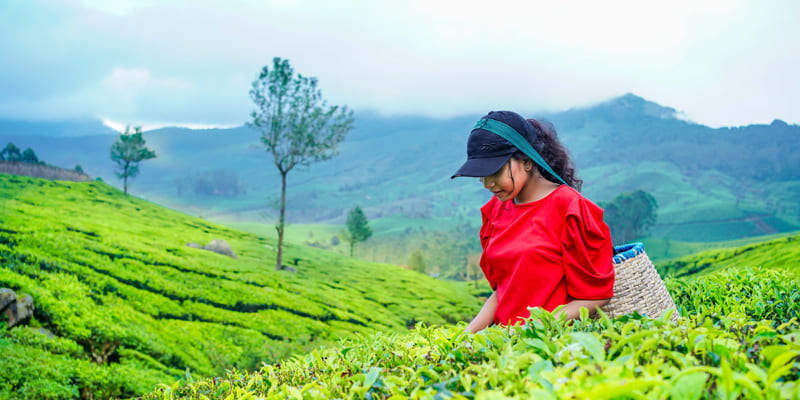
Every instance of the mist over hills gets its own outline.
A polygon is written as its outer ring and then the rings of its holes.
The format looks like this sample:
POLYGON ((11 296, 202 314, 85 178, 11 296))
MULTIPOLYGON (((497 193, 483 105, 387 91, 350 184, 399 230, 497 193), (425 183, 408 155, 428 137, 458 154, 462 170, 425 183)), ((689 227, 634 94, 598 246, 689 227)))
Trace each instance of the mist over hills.
MULTIPOLYGON (((620 192, 641 188, 652 193, 659 203, 659 220, 652 236, 683 240, 723 240, 800 229, 800 127, 777 120, 771 124, 716 129, 687 121, 676 111, 629 93, 597 105, 548 114, 525 114, 552 122, 575 158, 587 197, 597 202, 611 199, 620 192)), ((390 217, 411 221, 434 220, 444 229, 450 220, 478 225, 478 207, 489 198, 477 180, 449 178, 465 158, 465 143, 469 131, 480 114, 438 120, 412 116, 390 117, 364 112, 356 114, 355 129, 346 137, 336 158, 288 173, 287 212, 290 223, 342 223, 348 210, 359 204, 371 219, 390 217)), ((205 129, 165 128, 144 132, 149 147, 157 151, 158 158, 141 164, 141 175, 129 183, 132 194, 188 213, 212 219, 235 221, 264 221, 261 215, 270 211, 269 203, 279 195, 279 176, 270 157, 259 142, 259 134, 245 126, 227 129, 205 129)), ((20 124, 0 120, 0 145, 11 141, 21 148, 32 147, 43 161, 69 169, 79 163, 87 173, 119 187, 121 183, 114 175, 108 151, 116 136, 88 129, 86 136, 69 136, 59 133, 68 130, 51 124, 34 130, 35 122, 20 130, 20 124), (32 134, 53 129, 53 135, 32 134)))
POLYGON ((0 120, 0 133, 5 134, 21 136, 39 136, 56 138, 101 135, 117 135, 118 133, 98 120, 91 119, 64 121, 34 121, 11 120, 0 120))

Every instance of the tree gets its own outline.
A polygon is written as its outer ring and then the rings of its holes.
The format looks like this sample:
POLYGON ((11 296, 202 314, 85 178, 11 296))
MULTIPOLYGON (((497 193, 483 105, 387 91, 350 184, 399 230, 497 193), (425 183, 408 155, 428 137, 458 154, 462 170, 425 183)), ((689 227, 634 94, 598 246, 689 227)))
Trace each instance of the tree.
POLYGON ((362 210, 359 206, 355 206, 348 214, 346 222, 347 230, 346 238, 350 244, 350 256, 352 257, 354 253, 354 246, 359 242, 365 241, 372 235, 372 231, 368 224, 368 220, 362 210))
POLYGON ((313 162, 326 160, 335 156, 338 145, 352 128, 353 114, 344 106, 328 106, 322 97, 321 91, 317 88, 318 82, 316 78, 295 74, 288 61, 275 57, 271 69, 264 65, 258 77, 252 84, 250 96, 257 108, 251 113, 252 121, 247 124, 261 132, 261 140, 269 154, 273 156, 275 165, 281 176, 281 190, 279 220, 276 228, 278 235, 278 244, 276 270, 282 270, 282 248, 284 233, 286 193, 286 179, 288 172, 298 165, 308 166, 313 162))
POLYGON ((410 270, 416 271, 421 273, 425 273, 426 268, 422 252, 420 249, 416 249, 411 255, 409 259, 408 265, 410 270))
POLYGON ((195 194, 200 195, 215 195, 233 197, 246 194, 246 190, 243 184, 239 183, 236 173, 232 171, 221 169, 217 169, 212 171, 205 171, 197 173, 193 179, 193 186, 195 194))
POLYGON ((604 219, 610 229, 612 237, 612 241, 616 244, 621 244, 626 243, 640 237, 646 237, 649 233, 650 228, 654 225, 657 219, 657 210, 658 206, 654 196, 640 189, 632 192, 621 193, 612 200, 608 202, 603 202, 599 204, 604 210, 604 219))
POLYGON ((0 160, 15 161, 21 161, 22 157, 21 151, 16 145, 11 142, 9 142, 5 148, 0 152, 0 160))
POLYGON ((121 133, 117 141, 114 142, 111 147, 111 158, 116 164, 117 171, 116 174, 124 183, 124 192, 127 196, 127 182, 128 178, 133 178, 138 175, 139 171, 138 164, 142 161, 156 157, 156 153, 146 147, 146 143, 143 137, 141 127, 135 127, 133 132, 130 131, 130 127, 126 127, 125 132, 121 133))
POLYGON ((36 164, 40 163, 40 162, 33 149, 29 147, 22 154, 20 158, 20 161, 27 163, 31 163, 36 164))

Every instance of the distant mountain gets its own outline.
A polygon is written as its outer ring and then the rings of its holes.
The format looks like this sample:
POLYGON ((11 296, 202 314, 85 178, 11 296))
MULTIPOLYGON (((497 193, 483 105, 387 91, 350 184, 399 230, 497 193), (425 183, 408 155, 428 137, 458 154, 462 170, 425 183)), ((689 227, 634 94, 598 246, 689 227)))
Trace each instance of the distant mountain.
MULTIPOLYGON (((652 235, 677 240, 724 240, 800 229, 800 127, 775 120, 772 124, 715 129, 682 119, 679 112, 629 93, 596 105, 555 113, 529 116, 551 121, 573 154, 588 197, 598 202, 611 199, 620 192, 641 188, 652 193, 659 203, 659 219, 652 235)), ((347 210, 359 204, 371 219, 389 217, 479 223, 477 209, 489 196, 476 180, 448 178, 465 159, 465 145, 469 130, 480 114, 438 120, 415 116, 387 117, 372 113, 358 113, 354 129, 340 147, 339 157, 288 173, 288 215, 290 222, 317 222, 342 223, 347 210)), ((149 146, 155 149, 159 158, 142 163, 141 175, 130 183, 134 194, 189 213, 215 219, 260 221, 279 191, 279 177, 256 132, 245 127, 226 129, 194 130, 179 128, 164 128, 144 133, 149 146)), ((70 169, 79 162, 86 172, 118 186, 108 154, 113 135, 50 138, 0 133, 0 143, 12 141, 22 148, 32 146, 41 160, 70 169)))
POLYGON ((586 147, 586 137, 573 148, 578 163, 587 166, 607 164, 609 154, 623 152, 620 157, 641 162, 650 161, 662 161, 675 163, 682 171, 715 170, 741 178, 757 180, 800 180, 800 129, 777 119, 771 125, 752 125, 744 127, 714 129, 680 119, 674 109, 660 106, 632 94, 628 94, 591 108, 572 110, 552 116, 557 125, 571 137, 577 131, 593 131, 591 145, 586 147))

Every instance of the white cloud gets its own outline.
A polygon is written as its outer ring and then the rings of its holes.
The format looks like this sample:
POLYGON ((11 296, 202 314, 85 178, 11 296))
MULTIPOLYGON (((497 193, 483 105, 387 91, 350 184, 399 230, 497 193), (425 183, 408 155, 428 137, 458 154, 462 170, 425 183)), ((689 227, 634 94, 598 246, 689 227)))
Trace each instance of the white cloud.
POLYGON ((127 126, 136 127, 141 127, 144 132, 166 127, 180 127, 193 129, 233 128, 240 125, 222 124, 203 124, 188 122, 169 121, 167 122, 139 121, 133 124, 114 120, 104 117, 98 117, 104 125, 118 132, 124 132, 127 126))
POLYGON ((193 90, 195 86, 192 82, 181 78, 160 76, 158 77, 153 77, 149 69, 140 67, 136 68, 115 67, 109 75, 102 79, 101 89, 111 97, 116 98, 124 102, 131 102, 138 96, 143 93, 150 92, 187 92, 193 90))
POLYGON ((125 129, 127 125, 125 123, 117 121, 112 120, 104 117, 100 117, 101 122, 106 126, 118 132, 124 132, 125 129))
POLYGON ((81 0, 82 5, 87 8, 118 16, 126 15, 139 9, 152 7, 159 3, 157 0, 81 0))
POLYGON ((111 73, 103 79, 101 87, 111 95, 121 101, 130 102, 135 98, 137 94, 143 90, 150 80, 150 71, 145 68, 138 68, 130 69, 116 67, 111 73))
POLYGON ((168 1, 32 0, 39 9, 60 5, 44 19, 35 8, 25 10, 29 18, 5 19, 0 7, 0 33, 17 36, 14 43, 0 43, 0 53, 9 48, 16 64, 0 67, 0 113, 7 115, 103 115, 115 120, 144 121, 180 121, 204 124, 234 124, 245 121, 252 106, 247 91, 258 70, 275 56, 287 57, 298 72, 317 77, 328 102, 390 113, 420 113, 436 116, 481 112, 498 107, 535 111, 563 109, 630 92, 683 111, 695 121, 719 126, 769 121, 775 118, 800 123, 800 76, 795 72, 800 64, 800 25, 794 22, 800 3, 781 0, 770 2, 712 0, 657 2, 624 0, 594 1, 507 1, 448 0, 399 2, 296 0, 250 1, 168 1), (27 49, 49 49, 45 53, 27 49))

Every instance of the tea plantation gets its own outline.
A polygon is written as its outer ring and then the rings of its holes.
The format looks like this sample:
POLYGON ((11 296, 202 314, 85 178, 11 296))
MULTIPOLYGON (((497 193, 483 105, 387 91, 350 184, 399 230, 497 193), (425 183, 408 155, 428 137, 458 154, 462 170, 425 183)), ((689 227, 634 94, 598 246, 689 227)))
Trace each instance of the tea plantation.
POLYGON ((465 322, 480 306, 471 287, 432 279, 394 266, 361 262, 309 247, 288 246, 285 255, 298 273, 275 272, 273 241, 188 217, 129 196, 99 182, 77 184, 0 175, 0 286, 33 296, 38 307, 30 326, 8 330, 0 322, 0 399, 140 398, 145 399, 408 399, 531 399, 800 399, 800 269, 797 254, 797 238, 791 236, 740 248, 704 253, 659 266, 682 316, 678 323, 634 315, 611 320, 603 316, 569 323, 536 308, 525 327, 490 328, 476 335, 464 333, 465 322), (230 243, 239 259, 185 246, 189 241, 204 244, 217 237, 230 243))
POLYGON ((378 333, 363 336, 252 372, 233 370, 220 377, 162 386, 143 399, 325 399, 329 398, 384 399, 561 399, 800 399, 800 326, 797 319, 800 308, 800 284, 794 275, 775 270, 746 268, 683 281, 668 280, 668 286, 684 314, 678 323, 671 323, 667 314, 656 320, 638 316, 625 316, 612 321, 605 317, 594 320, 586 318, 570 324, 536 308, 525 328, 490 328, 475 335, 464 333, 464 323, 432 328, 421 324, 408 334, 378 333))
POLYGON ((800 258, 786 256, 798 253, 797 237, 791 236, 759 244, 703 253, 665 266, 674 272, 677 266, 709 264, 706 273, 696 276, 668 277, 665 281, 682 315, 678 323, 669 322, 668 315, 656 320, 638 316, 586 319, 570 324, 541 310, 533 310, 531 321, 523 328, 490 328, 476 335, 464 333, 464 323, 435 327, 420 324, 410 333, 373 333, 252 371, 232 370, 219 377, 164 384, 143 399, 323 399, 328 398, 449 399, 800 399, 800 279, 800 258))
POLYGON ((760 266, 766 268, 791 271, 796 274, 800 274, 800 234, 795 233, 757 243, 726 249, 704 251, 696 254, 661 263, 657 266, 661 275, 673 275, 677 277, 682 277, 694 275, 703 275, 729 268, 738 268, 744 266, 760 266))
POLYGON ((274 241, 203 221, 127 195, 101 182, 74 183, 0 174, 0 287, 33 297, 37 309, 28 325, 7 330, 5 319, 0 313, 0 399, 53 399, 133 397, 153 390, 157 384, 192 377, 223 376, 228 369, 258 369, 263 362, 272 363, 351 336, 356 332, 405 332, 417 323, 450 324, 470 318, 481 305, 465 286, 439 281, 396 266, 364 262, 304 246, 285 245, 284 260, 298 272, 275 271, 274 241), (220 238, 231 244, 237 258, 185 246, 192 241, 203 245, 220 238))

